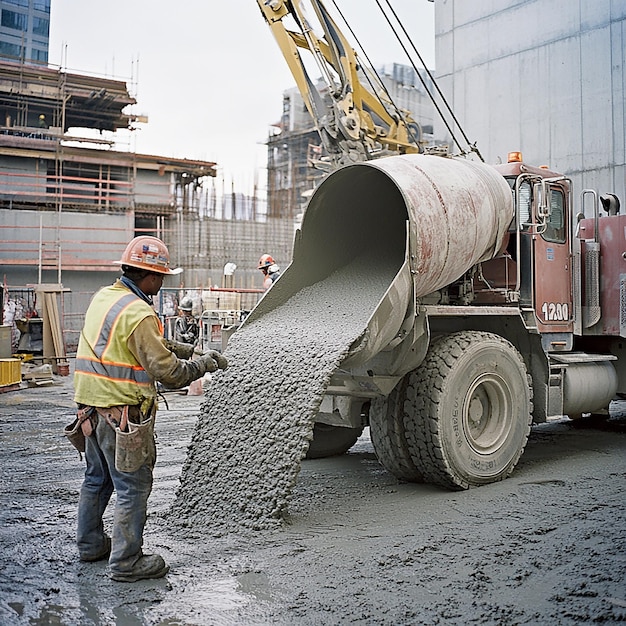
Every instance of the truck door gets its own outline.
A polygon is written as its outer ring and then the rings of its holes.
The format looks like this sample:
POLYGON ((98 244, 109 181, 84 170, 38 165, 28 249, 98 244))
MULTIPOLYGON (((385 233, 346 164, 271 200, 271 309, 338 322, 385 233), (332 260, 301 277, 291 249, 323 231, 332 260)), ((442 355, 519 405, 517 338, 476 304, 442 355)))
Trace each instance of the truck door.
POLYGON ((543 201, 535 204, 535 218, 536 230, 533 236, 534 244, 534 304, 538 325, 538 330, 542 333, 573 333, 572 273, 569 234, 567 196, 565 186, 545 184, 539 195, 543 195, 543 201))

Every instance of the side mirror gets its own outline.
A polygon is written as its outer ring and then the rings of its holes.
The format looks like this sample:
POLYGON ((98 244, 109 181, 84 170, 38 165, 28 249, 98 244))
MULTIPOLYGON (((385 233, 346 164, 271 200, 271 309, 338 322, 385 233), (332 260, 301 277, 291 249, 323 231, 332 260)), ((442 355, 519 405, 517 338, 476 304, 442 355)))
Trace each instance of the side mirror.
POLYGON ((615 194, 611 193, 607 193, 600 196, 600 201, 605 212, 610 216, 614 216, 619 214, 620 208, 620 200, 615 194))

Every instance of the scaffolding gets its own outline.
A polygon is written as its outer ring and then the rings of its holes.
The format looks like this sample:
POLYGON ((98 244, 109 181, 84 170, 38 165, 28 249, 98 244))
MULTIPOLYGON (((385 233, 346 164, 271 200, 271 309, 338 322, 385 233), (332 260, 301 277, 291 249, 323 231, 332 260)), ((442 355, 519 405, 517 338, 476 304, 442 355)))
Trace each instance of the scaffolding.
POLYGON ((268 213, 271 217, 295 219, 303 210, 310 191, 323 179, 324 173, 315 167, 313 155, 322 152, 321 144, 318 132, 314 128, 300 131, 284 131, 279 134, 270 136, 268 140, 268 213))
POLYGON ((55 284, 73 289, 70 293, 62 293, 63 329, 68 347, 75 343, 88 301, 83 294, 92 294, 120 270, 111 261, 119 259, 130 238, 143 234, 159 237, 168 245, 172 262, 186 269, 177 281, 180 288, 223 289, 240 290, 243 307, 253 307, 261 291, 262 277, 256 266, 260 255, 269 251, 285 267, 291 259, 294 230, 293 221, 268 217, 255 198, 237 193, 232 182, 229 189, 217 189, 215 162, 139 154, 114 148, 114 142, 101 133, 127 128, 135 117, 122 111, 135 102, 124 82, 75 74, 48 67, 31 67, 0 61, 0 259, 5 283, 16 285, 55 284), (237 273, 226 276, 224 266, 237 265, 237 273), (79 137, 69 133, 70 128, 88 136, 79 137))

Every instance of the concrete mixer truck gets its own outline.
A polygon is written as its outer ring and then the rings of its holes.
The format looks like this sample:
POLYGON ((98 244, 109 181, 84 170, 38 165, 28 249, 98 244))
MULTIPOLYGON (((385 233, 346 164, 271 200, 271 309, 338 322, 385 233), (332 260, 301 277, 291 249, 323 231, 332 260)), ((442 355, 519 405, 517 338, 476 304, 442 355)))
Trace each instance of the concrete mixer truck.
POLYGON ((605 412, 615 393, 626 393, 625 343, 626 333, 626 216, 620 215, 618 198, 584 189, 575 203, 570 179, 556 172, 523 163, 520 153, 511 153, 507 164, 492 166, 471 160, 424 153, 418 125, 390 102, 382 89, 369 89, 361 79, 363 66, 320 0, 310 0, 324 37, 316 35, 299 0, 256 0, 300 88, 334 170, 312 194, 295 240, 293 262, 247 318, 246 324, 280 308, 296 294, 356 266, 327 307, 359 294, 359 317, 366 320, 329 379, 317 416, 308 458, 336 455, 349 449, 368 425, 378 460, 401 480, 433 482, 456 490, 501 480, 511 474, 523 451, 531 426, 557 416, 605 412), (300 50, 311 52, 327 85, 324 94, 315 88, 300 57, 300 50), (284 24, 288 18, 296 26, 290 31, 284 24))
POLYGON ((372 283, 384 285, 368 302, 367 320, 329 381, 317 416, 310 456, 324 456, 348 450, 367 424, 379 461, 401 480, 432 482, 456 490, 500 480, 511 474, 524 448, 532 425, 564 414, 573 418, 604 411, 617 393, 626 393, 625 345, 626 335, 626 216, 620 214, 617 197, 584 190, 579 197, 593 216, 585 219, 582 204, 574 202, 570 179, 555 172, 523 163, 519 153, 512 153, 507 164, 491 166, 465 159, 419 154, 394 156, 346 166, 329 174, 312 195, 296 238, 292 263, 247 318, 246 325, 282 305, 302 289, 328 279, 359 258, 365 263, 336 296, 342 299, 352 293, 370 293, 372 283))

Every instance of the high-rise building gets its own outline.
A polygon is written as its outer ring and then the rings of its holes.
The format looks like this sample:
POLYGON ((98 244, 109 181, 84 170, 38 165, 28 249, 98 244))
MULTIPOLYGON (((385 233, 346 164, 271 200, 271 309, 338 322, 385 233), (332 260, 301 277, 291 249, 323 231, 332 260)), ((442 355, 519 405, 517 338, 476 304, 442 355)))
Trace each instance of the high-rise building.
POLYGON ((47 64, 48 60, 50 15, 50 8, 51 0, 0 0, 0 58, 25 63, 38 63, 47 64))

